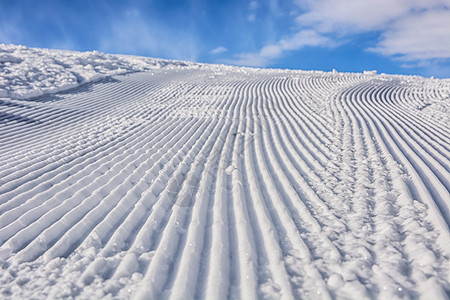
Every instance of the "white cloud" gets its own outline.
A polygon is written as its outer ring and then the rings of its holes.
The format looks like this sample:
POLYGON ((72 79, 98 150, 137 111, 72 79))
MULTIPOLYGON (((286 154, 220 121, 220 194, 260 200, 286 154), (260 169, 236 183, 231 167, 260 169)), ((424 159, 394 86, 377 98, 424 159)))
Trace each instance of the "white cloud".
POLYGON ((259 52, 253 53, 246 53, 238 54, 234 60, 228 62, 238 65, 242 65, 260 67, 264 67, 270 64, 275 59, 279 58, 287 51, 299 50, 300 49, 309 46, 330 46, 334 44, 330 39, 311 30, 304 30, 296 33, 291 37, 278 41, 277 43, 264 46, 259 52))
POLYGON ((373 1, 351 0, 298 0, 298 4, 308 12, 297 17, 297 23, 303 27, 308 27, 322 34, 331 34, 337 37, 350 36, 355 33, 374 32, 380 32, 380 40, 376 41, 377 45, 369 50, 377 52, 387 56, 399 55, 405 60, 416 60, 446 58, 450 58, 450 0, 379 0, 373 1))
MULTIPOLYGON (((373 47, 366 50, 412 62, 450 58, 450 0, 294 0, 304 13, 294 17, 298 26, 297 31, 291 35, 274 43, 264 45, 259 51, 242 53, 227 62, 239 65, 258 66, 262 67, 267 66, 290 51, 298 50, 308 46, 332 47, 350 40, 358 34, 370 32, 379 33, 379 39, 373 42, 373 47)), ((274 10, 278 8, 278 0, 269 0, 269 4, 274 10)), ((257 8, 257 3, 250 2, 250 7, 257 8)))
POLYGON ((222 46, 220 46, 210 51, 211 54, 220 54, 228 51, 228 49, 222 46))
POLYGON ((310 30, 302 30, 291 37, 287 39, 283 39, 278 43, 283 51, 288 50, 296 50, 306 46, 323 46, 329 44, 331 41, 326 37, 319 34, 314 31, 310 30))
POLYGON ((297 20, 300 25, 312 25, 314 29, 323 32, 333 32, 337 31, 358 32, 387 29, 395 21, 412 13, 430 9, 438 9, 450 4, 450 0, 368 0, 299 0, 298 2, 307 12, 297 17, 297 20))
POLYGON ((383 34, 378 46, 370 50, 389 56, 394 55, 400 55, 403 60, 421 60, 433 58, 450 58, 450 9, 443 11, 427 11, 423 13, 412 15, 395 22, 391 28, 383 34))

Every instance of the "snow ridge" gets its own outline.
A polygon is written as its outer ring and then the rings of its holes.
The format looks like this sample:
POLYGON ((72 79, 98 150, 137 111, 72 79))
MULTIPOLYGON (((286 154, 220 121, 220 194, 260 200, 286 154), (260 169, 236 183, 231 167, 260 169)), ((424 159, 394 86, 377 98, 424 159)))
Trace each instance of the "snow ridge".
MULTIPOLYGON (((4 97, 0 104, 0 292, 3 298, 58 298, 62 297, 156 299, 300 298, 305 299, 404 299, 413 298, 446 299, 450 292, 450 142, 450 128, 446 109, 450 104, 450 81, 417 77, 381 75, 246 69, 217 66, 173 66, 169 68, 149 67, 150 71, 107 77, 64 92, 19 100, 4 97)), ((8 54, 2 59, 16 65, 27 60, 23 56, 8 54)))

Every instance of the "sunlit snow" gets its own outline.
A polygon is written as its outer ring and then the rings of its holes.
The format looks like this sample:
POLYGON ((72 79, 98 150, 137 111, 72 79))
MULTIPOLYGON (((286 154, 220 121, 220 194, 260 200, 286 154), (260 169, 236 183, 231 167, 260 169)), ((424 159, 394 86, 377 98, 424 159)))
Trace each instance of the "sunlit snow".
POLYGON ((294 299, 405 299, 422 297, 426 299, 447 299, 450 294, 450 80, 383 74, 370 70, 362 74, 350 73, 257 69, 167 61, 149 58, 28 48, 14 45, 0 45, 0 298, 51 298, 210 299, 294 299))

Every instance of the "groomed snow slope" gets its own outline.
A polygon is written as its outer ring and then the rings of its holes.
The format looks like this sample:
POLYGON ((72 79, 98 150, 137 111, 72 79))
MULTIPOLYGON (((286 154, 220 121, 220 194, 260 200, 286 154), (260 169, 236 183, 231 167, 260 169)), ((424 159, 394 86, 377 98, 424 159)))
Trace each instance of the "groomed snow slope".
MULTIPOLYGON (((385 299, 406 298, 447 299, 450 293, 450 123, 450 81, 407 76, 267 70, 175 63, 127 57, 140 63, 145 72, 106 77, 64 92, 30 98, 36 86, 23 81, 29 94, 10 92, 19 89, 7 82, 0 103, 0 298, 51 298, 72 297, 87 298, 178 299, 281 298, 285 299, 376 298, 385 299)), ((8 63, 0 63, 0 77, 4 78, 8 68, 26 61, 32 50, 49 60, 56 51, 22 48, 23 54, 10 50, 8 63)), ((65 62, 64 55, 59 52, 63 73, 79 66, 65 62)), ((91 54, 64 52, 75 59, 91 54)), ((124 71, 137 71, 124 61, 124 71)), ((55 90, 41 89, 40 95, 55 90)))

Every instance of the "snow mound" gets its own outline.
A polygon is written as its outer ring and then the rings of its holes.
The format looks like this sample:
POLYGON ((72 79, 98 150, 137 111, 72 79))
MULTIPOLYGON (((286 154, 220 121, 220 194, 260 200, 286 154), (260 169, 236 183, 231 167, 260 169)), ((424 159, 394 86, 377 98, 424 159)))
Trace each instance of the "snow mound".
POLYGON ((29 48, 24 46, 0 44, 0 96, 15 99, 25 99, 65 90, 109 76, 133 72, 150 70, 170 66, 182 67, 195 66, 195 64, 157 59, 132 56, 103 54, 97 51, 87 52, 81 52, 62 50, 54 50, 34 48, 29 48))

